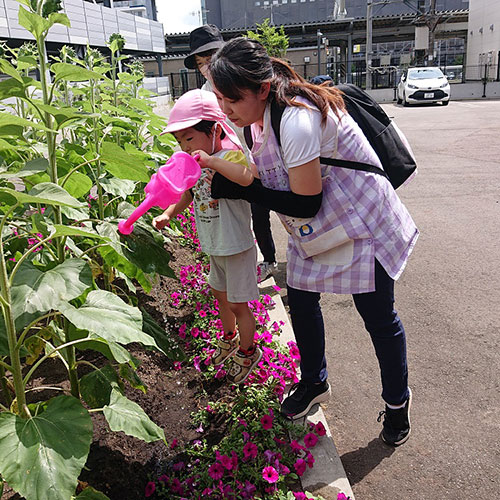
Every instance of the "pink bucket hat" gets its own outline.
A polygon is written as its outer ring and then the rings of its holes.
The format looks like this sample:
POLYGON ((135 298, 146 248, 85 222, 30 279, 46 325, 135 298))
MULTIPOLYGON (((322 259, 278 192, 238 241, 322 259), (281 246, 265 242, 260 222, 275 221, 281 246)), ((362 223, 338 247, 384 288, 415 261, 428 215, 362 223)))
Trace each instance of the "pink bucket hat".
POLYGON ((168 119, 168 123, 162 134, 176 132, 191 127, 204 120, 213 121, 219 124, 226 134, 222 142, 224 149, 241 149, 240 143, 235 133, 226 122, 226 117, 220 108, 214 93, 199 89, 194 89, 182 95, 176 102, 171 111, 168 119))

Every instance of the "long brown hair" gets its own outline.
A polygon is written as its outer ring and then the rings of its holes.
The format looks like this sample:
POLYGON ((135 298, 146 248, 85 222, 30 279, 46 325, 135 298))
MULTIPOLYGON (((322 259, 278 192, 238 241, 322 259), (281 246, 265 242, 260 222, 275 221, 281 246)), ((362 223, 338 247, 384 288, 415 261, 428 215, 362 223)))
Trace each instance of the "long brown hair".
POLYGON ((270 82, 271 86, 269 99, 275 99, 279 106, 304 106, 304 104, 295 101, 294 97, 300 96, 307 99, 320 110, 324 122, 331 108, 338 117, 341 111, 345 110, 342 94, 339 90, 332 87, 314 85, 308 82, 293 70, 290 65, 281 59, 269 57, 263 45, 256 41, 241 37, 230 40, 213 56, 210 65, 210 73, 215 86, 223 95, 230 99, 237 100, 242 98, 242 90, 248 89, 254 92, 258 91, 263 83, 270 82))

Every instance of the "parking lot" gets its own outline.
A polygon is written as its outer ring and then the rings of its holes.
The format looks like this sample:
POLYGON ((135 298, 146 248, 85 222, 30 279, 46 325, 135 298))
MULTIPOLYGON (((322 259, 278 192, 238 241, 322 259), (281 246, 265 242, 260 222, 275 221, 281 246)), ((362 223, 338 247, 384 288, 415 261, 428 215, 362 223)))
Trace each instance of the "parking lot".
MULTIPOLYGON (((324 408, 337 447, 357 500, 414 500, 437 498, 442 500, 493 499, 500 497, 500 306, 500 101, 453 101, 448 105, 404 107, 393 104, 383 105, 411 141, 419 166, 419 174, 409 186, 400 189, 399 193, 420 228, 421 235, 406 270, 396 286, 396 305, 407 330, 411 386, 414 394, 412 413, 413 430, 409 442, 394 451, 377 438, 380 428, 376 419, 381 408, 379 372, 372 345, 349 296, 323 295, 322 302, 327 332, 327 355, 333 398, 324 408)), ((273 228, 279 250, 280 272, 276 282, 284 287, 286 236, 275 218, 273 228)))

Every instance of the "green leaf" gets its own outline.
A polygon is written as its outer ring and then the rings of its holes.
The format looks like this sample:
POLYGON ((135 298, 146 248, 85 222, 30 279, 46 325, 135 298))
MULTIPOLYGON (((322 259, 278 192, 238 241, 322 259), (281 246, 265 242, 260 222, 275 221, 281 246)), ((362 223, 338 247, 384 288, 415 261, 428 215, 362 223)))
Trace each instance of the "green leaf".
POLYGON ((40 38, 41 35, 51 27, 50 23, 48 20, 37 14, 20 7, 18 14, 19 24, 25 28, 37 38, 40 38))
POLYGON ((112 390, 109 405, 105 406, 103 412, 112 431, 122 431, 129 435, 140 439, 147 442, 154 442, 162 439, 166 444, 164 431, 152 421, 150 419, 139 405, 129 400, 117 389, 112 390))
POLYGON ((85 402, 92 408, 101 408, 110 403, 110 397, 113 385, 118 386, 119 382, 119 378, 114 369, 110 365, 106 365, 102 368, 94 371, 82 377, 80 383, 81 395, 85 402))
POLYGON ((129 195, 133 193, 135 189, 136 183, 129 180, 114 178, 106 178, 101 180, 101 185, 104 191, 115 196, 119 196, 125 199, 129 195))
POLYGON ((0 127, 10 127, 14 126, 27 127, 34 128, 46 131, 50 131, 54 132, 56 131, 51 130, 39 123, 32 120, 25 119, 9 113, 0 112, 0 127))
POLYGON ((81 208, 85 205, 72 197, 66 190, 55 184, 48 182, 44 182, 33 187, 29 194, 7 188, 0 187, 0 191, 8 194, 15 198, 19 203, 28 204, 40 204, 62 206, 67 206, 75 208, 81 208))
POLYGON ((46 158, 42 157, 28 161, 22 169, 16 172, 4 172, 0 173, 0 178, 10 178, 14 177, 19 178, 23 178, 38 173, 47 171, 49 164, 46 158))
POLYGON ((8 142, 3 139, 0 139, 0 150, 7 150, 18 149, 18 145, 17 144, 15 145, 8 142))
POLYGON ((93 71, 88 70, 80 66, 75 65, 67 63, 55 63, 51 65, 51 69, 55 74, 55 80, 62 80, 75 82, 79 82, 91 80, 100 80, 103 76, 93 71))
POLYGON ((86 194, 92 189, 93 183, 91 179, 86 175, 80 172, 74 171, 65 183, 64 187, 68 192, 71 195, 76 198, 80 198, 86 194))
POLYGON ((182 349, 172 335, 170 335, 162 328, 158 324, 149 313, 143 309, 141 309, 143 316, 143 331, 153 337, 158 345, 167 356, 170 359, 180 361, 184 360, 186 357, 182 349))
POLYGON ((108 241, 108 239, 98 234, 92 230, 79 227, 68 226, 60 225, 54 225, 55 233, 53 233, 53 237, 64 236, 81 236, 88 237, 96 239, 99 239, 103 241, 108 241))
POLYGON ((128 364, 120 364, 119 369, 119 373, 122 378, 128 381, 131 386, 135 389, 141 390, 145 395, 147 391, 146 387, 138 375, 136 369, 128 364))
POLYGON ((80 295, 92 285, 92 273, 90 268, 84 260, 78 259, 68 259, 61 264, 48 271, 42 272, 30 262, 23 262, 14 277, 12 288, 12 305, 14 316, 17 320, 22 314, 44 313, 52 309, 57 310, 61 302, 72 300, 80 295))
POLYGON ((106 495, 100 492, 89 486, 87 486, 76 498, 75 500, 111 500, 106 495))
POLYGON ((124 345, 135 342, 158 348, 153 338, 142 331, 142 315, 139 309, 126 304, 123 300, 114 294, 103 290, 93 290, 88 295, 85 303, 78 309, 67 303, 61 303, 58 308, 69 321, 78 328, 90 331, 109 341, 117 342, 124 345))
POLYGON ((44 104, 41 102, 33 101, 37 108, 51 115, 55 118, 57 125, 57 129, 61 129, 64 123, 70 120, 91 118, 100 116, 96 113, 94 114, 81 112, 69 107, 61 107, 44 104))
MULTIPOLYGON (((75 345, 76 348, 80 350, 84 350, 88 349, 96 351, 104 355, 108 360, 117 362, 121 364, 126 363, 135 366, 134 358, 127 350, 127 349, 116 343, 107 340, 94 333, 83 330, 79 330, 70 324, 68 332, 70 341, 89 338, 89 340, 85 342, 81 342, 75 345)), ((59 344, 64 343, 65 339, 61 335, 61 340, 59 344)), ((56 331, 59 329, 51 323, 52 328, 56 331)))
POLYGON ((22 77, 21 75, 13 65, 8 61, 6 59, 0 58, 0 72, 4 73, 12 77, 18 81, 22 83, 23 83, 22 77))
POLYGON ((67 27, 71 27, 71 23, 67 15, 63 13, 51 13, 49 16, 49 22, 52 27, 55 24, 59 24, 63 25, 67 27))
POLYGON ((113 175, 121 179, 126 179, 134 181, 149 182, 150 178, 149 172, 143 161, 134 156, 129 154, 116 144, 111 142, 103 142, 101 149, 101 160, 105 163, 104 168, 113 175))
POLYGON ((129 260, 147 274, 156 273, 170 277, 175 278, 175 274, 168 264, 172 255, 164 248, 163 242, 160 244, 156 241, 151 231, 144 229, 141 225, 136 223, 134 226, 134 231, 129 235, 125 236, 122 240, 126 247, 124 254, 129 260))
POLYGON ((101 224, 97 227, 98 233, 110 239, 110 245, 101 247, 97 250, 101 256, 108 265, 115 268, 127 276, 131 279, 136 279, 144 290, 148 293, 151 289, 151 284, 142 270, 129 260, 125 254, 126 248, 120 242, 120 237, 117 231, 117 225, 113 225, 107 222, 101 224))
POLYGON ((77 479, 87 459, 92 438, 92 423, 89 413, 76 398, 69 396, 59 396, 49 401, 45 410, 41 414, 25 420, 9 412, 0 413, 0 470, 3 478, 14 490, 27 499, 46 500, 67 500, 74 494, 77 484, 77 479))

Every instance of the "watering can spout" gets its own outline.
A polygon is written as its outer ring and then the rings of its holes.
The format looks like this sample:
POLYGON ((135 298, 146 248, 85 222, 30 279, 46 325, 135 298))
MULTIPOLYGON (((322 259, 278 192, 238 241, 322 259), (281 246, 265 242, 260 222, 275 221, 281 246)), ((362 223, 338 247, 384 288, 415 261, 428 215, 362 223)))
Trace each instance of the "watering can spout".
POLYGON ((133 224, 145 213, 154 206, 158 206, 164 209, 173 204, 178 202, 185 191, 193 187, 198 180, 201 174, 201 169, 196 160, 199 159, 199 156, 192 157, 188 154, 183 152, 178 152, 173 154, 166 164, 159 169, 158 172, 152 175, 151 179, 145 188, 146 196, 145 200, 134 210, 127 220, 121 220, 118 225, 118 229, 122 234, 127 235, 133 231, 133 224))

